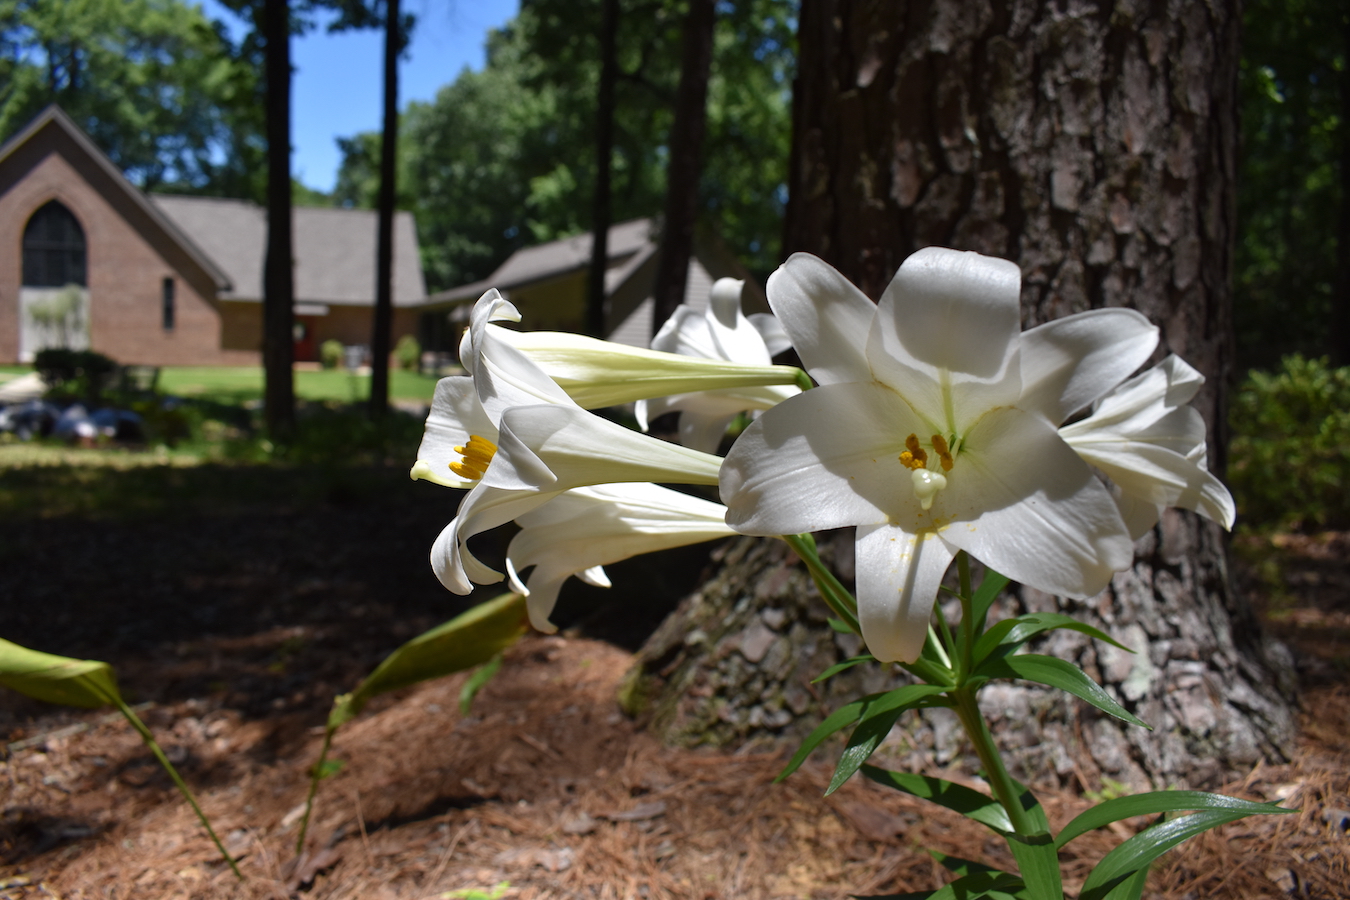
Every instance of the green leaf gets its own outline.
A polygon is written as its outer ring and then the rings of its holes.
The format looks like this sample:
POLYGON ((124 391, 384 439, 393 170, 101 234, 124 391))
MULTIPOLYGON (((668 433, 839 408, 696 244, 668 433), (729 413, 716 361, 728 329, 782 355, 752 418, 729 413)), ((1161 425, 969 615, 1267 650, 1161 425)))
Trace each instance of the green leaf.
POLYGON ((1144 866, 1136 871, 1132 876, 1122 881, 1105 896, 1102 900, 1140 900, 1150 871, 1150 866, 1144 866))
POLYGON ((1186 816, 1157 824, 1126 840, 1105 856, 1090 873, 1084 884, 1079 900, 1104 900, 1122 883, 1135 876, 1138 870, 1148 866, 1165 852, 1180 843, 1207 830, 1242 818, 1249 814, 1245 811, 1228 809, 1208 809, 1186 816))
POLYGON ((975 872, 957 879, 940 889, 928 895, 928 900, 978 900, 978 898, 990 898, 990 900, 1017 900, 1025 886, 1021 878, 1006 873, 995 871, 975 872))
POLYGON ((874 782, 935 803, 987 826, 1002 836, 1012 830, 1012 824, 1006 811, 999 802, 978 790, 938 778, 908 773, 894 772, 870 765, 863 765, 859 769, 865 777, 874 782))
POLYGON ((856 634, 857 632, 844 621, 832 617, 827 619, 827 623, 831 629, 838 633, 847 634, 856 634))
POLYGON ((36 699, 55 704, 85 708, 96 708, 107 705, 117 705, 121 699, 113 670, 107 663, 91 660, 79 660, 37 651, 0 639, 0 684, 36 699))
POLYGON ((985 864, 945 854, 935 850, 927 849, 927 853, 945 868, 959 875, 963 876, 978 872, 998 872, 999 870, 985 864))
POLYGON ((1075 631, 1105 642, 1127 652, 1133 652, 1100 630, 1066 615, 1055 613, 1035 613, 1007 619, 997 623, 981 636, 975 645, 974 658, 978 662, 996 652, 1001 656, 1006 656, 1033 637, 1044 632, 1061 629, 1075 631))
POLYGON ((1005 836, 1009 847, 1017 861, 1019 870, 1026 886, 1026 896, 1032 900, 1063 900, 1063 889, 1057 853, 1053 838, 1046 826, 1046 831, 1033 835, 1019 835, 1011 832, 1005 836))
POLYGON ((1052 657, 1034 654, 1024 654, 988 660, 981 664, 976 673, 980 676, 991 677, 1015 678, 1044 684, 1067 691, 1101 710, 1126 722, 1152 730, 1150 726, 1127 711, 1103 689, 1078 668, 1069 662, 1052 657))
POLYGON ((507 593, 476 606, 456 617, 410 640, 389 655, 350 695, 344 721, 360 713, 366 702, 379 694, 482 665, 516 642, 526 629, 525 598, 519 594, 507 593))
POLYGON ((938 685, 919 684, 906 686, 880 695, 866 702, 860 721, 848 741, 825 795, 833 794, 868 759, 905 711, 923 705, 925 701, 943 693, 945 687, 938 685))
POLYGON ((1056 838, 1056 846, 1062 848, 1070 841, 1091 830, 1131 817, 1169 812, 1199 810, 1224 810, 1249 814, 1286 814, 1296 811, 1270 803, 1260 803, 1222 795, 1197 791, 1171 790, 1138 794, 1105 801, 1080 814, 1064 827, 1056 838))
POLYGON ((870 695, 845 705, 826 718, 802 743, 785 768, 775 779, 775 783, 780 782, 797 770, 813 750, 828 737, 855 722, 861 717, 867 701, 879 695, 870 695))
POLYGON ((875 661, 874 657, 866 653, 840 662, 830 667, 821 674, 811 681, 812 684, 820 683, 837 674, 859 664, 868 662, 875 661))
POLYGON ((995 571, 987 569, 983 580, 980 586, 973 595, 971 612, 973 625, 973 633, 979 634, 983 631, 988 612, 997 596, 1010 582, 1009 578, 995 571))
POLYGON ((339 773, 346 766, 342 760, 326 759, 316 766, 316 770, 311 774, 315 777, 321 780, 331 777, 339 773))
POLYGON ((487 663, 476 670, 465 682, 461 689, 459 697, 459 708, 462 716, 467 716, 474 698, 481 688, 486 685, 499 670, 504 657, 499 653, 487 663))

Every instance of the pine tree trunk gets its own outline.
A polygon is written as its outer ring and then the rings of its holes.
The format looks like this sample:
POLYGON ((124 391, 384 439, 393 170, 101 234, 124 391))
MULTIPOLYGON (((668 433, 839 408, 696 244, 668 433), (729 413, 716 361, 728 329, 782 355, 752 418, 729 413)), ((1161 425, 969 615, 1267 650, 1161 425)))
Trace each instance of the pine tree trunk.
POLYGON ((290 172, 290 87, 291 83, 289 3, 285 0, 266 0, 263 12, 265 38, 266 117, 268 152, 268 229, 264 271, 263 348, 264 378, 264 420, 272 439, 290 434, 294 427, 293 347, 292 192, 290 172))
MULTIPOLYGON (((1222 474, 1225 448, 1224 406, 1233 364, 1229 271, 1233 246, 1238 17, 1234 4, 1032 4, 1001 0, 990 3, 803 0, 801 11, 799 73, 794 100, 794 143, 785 251, 813 251, 877 298, 904 257, 926 245, 950 246, 1013 259, 1022 267, 1024 326, 1097 307, 1126 306, 1142 310, 1163 332, 1158 357, 1175 351, 1206 375, 1207 385, 1195 402, 1210 426, 1210 467, 1222 474)), ((1000 684, 982 694, 1003 743, 1028 779, 1056 778, 1096 789, 1104 777, 1132 785, 1209 784, 1221 773, 1287 754, 1293 731, 1288 655, 1264 641, 1250 606, 1234 591, 1222 531, 1190 513, 1168 510, 1159 525, 1137 544, 1135 565, 1084 604, 1020 588, 1004 598, 1002 614, 1057 609, 1091 622, 1140 652, 1133 657, 1073 635, 1050 639, 1043 651, 1074 659, 1156 730, 1129 729, 1047 691, 1000 684)), ((697 709, 699 690, 721 690, 715 677, 691 675, 682 667, 702 666, 715 673, 735 647, 723 640, 705 664, 687 643, 672 655, 657 637, 642 654, 634 684, 670 737, 696 732, 707 715, 697 709), (686 694, 665 700, 664 688, 686 694)), ((683 609, 686 629, 711 635, 728 609, 778 620, 760 597, 763 585, 801 581, 806 574, 782 554, 767 563, 747 549, 683 609)), ((936 710, 911 729, 908 755, 945 762, 959 752, 955 719, 936 710)), ((758 703, 793 712, 772 722, 779 730, 798 733, 831 704, 787 704, 808 654, 798 651, 793 668, 758 703)), ((834 659, 822 650, 805 669, 812 674, 834 659)), ((794 587, 793 604, 811 606, 794 587)), ((735 737, 765 732, 745 726, 735 737)))
POLYGON ((384 81, 379 193, 377 207, 377 267, 376 296, 372 326, 372 370, 369 413, 372 420, 381 418, 387 413, 389 401, 389 357, 391 346, 393 273, 393 228, 396 194, 398 112, 397 107, 397 66, 400 47, 399 0, 386 0, 385 11, 384 81))
POLYGON ((592 245, 587 284, 586 330, 592 337, 603 338, 607 330, 605 276, 608 263, 608 233, 611 221, 611 169, 614 127, 614 90, 617 77, 616 37, 619 14, 618 0, 602 0, 600 31, 601 70, 599 80, 596 111, 596 171, 592 215, 592 245))

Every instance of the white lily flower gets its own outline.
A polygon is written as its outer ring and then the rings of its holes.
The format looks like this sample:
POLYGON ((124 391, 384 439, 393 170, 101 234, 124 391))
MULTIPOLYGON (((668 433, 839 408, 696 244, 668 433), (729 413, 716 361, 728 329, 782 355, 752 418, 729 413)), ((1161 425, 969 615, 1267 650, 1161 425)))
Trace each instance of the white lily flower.
POLYGON ((719 459, 638 434, 581 409, 570 397, 521 351, 501 337, 506 331, 490 324, 495 321, 519 321, 519 312, 492 289, 476 303, 460 350, 469 375, 444 379, 438 384, 426 431, 411 475, 448 486, 471 488, 453 519, 435 542, 431 555, 433 568, 443 585, 458 593, 469 593, 473 585, 500 582, 502 575, 475 558, 466 545, 469 539, 541 505, 570 487, 619 481, 658 481, 716 484, 719 459))
POLYGON ((1055 429, 1064 416, 1109 391, 1147 358, 1156 342, 1156 332, 1138 312, 1112 309, 1070 318, 1035 341, 1051 356, 1024 361, 1020 331, 1020 274, 1016 264, 975 254, 930 247, 908 257, 876 306, 835 270, 815 257, 796 253, 768 281, 769 300, 811 375, 822 385, 766 411, 737 441, 723 464, 720 494, 729 507, 728 523, 743 533, 773 535, 857 525, 857 591, 862 634, 873 655, 884 661, 917 659, 942 575, 961 549, 1014 579, 1045 591, 1081 598, 1095 594, 1132 561, 1132 541, 1109 491, 1055 429))
POLYGON ((697 543, 737 534, 724 522, 725 506, 647 483, 587 487, 568 491, 535 510, 516 517, 522 529, 509 545, 507 562, 512 588, 526 595, 530 621, 536 629, 551 633, 557 630, 549 620, 563 582, 572 575, 601 588, 610 584, 602 566, 645 553, 697 543), (524 584, 518 574, 534 567, 524 584))
MULTIPOLYGON (((682 303, 662 326, 652 341, 652 349, 691 358, 725 361, 751 366, 770 366, 772 355, 791 346, 786 333, 774 317, 764 314, 748 317, 740 310, 744 281, 724 277, 713 284, 707 309, 701 312, 682 303)), ((635 413, 641 428, 646 432, 649 420, 668 412, 680 411, 679 434, 682 445, 714 454, 730 422, 743 411, 767 409, 800 392, 800 388, 789 382, 772 386, 728 388, 677 393, 636 403, 635 413)))
POLYGON ((1187 405, 1204 382, 1202 374, 1174 355, 1124 383, 1096 403, 1091 416, 1061 428, 1059 433, 1085 460, 1111 478, 1120 510, 1134 540, 1156 524, 1164 506, 1191 509, 1231 530, 1236 515, 1235 504, 1227 488, 1206 468, 1205 424, 1199 412, 1187 405))

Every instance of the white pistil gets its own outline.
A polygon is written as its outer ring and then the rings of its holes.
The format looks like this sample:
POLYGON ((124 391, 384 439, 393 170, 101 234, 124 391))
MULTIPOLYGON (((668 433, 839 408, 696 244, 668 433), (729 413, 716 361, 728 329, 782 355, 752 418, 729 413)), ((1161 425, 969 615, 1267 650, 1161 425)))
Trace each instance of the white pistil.
POLYGON ((920 501, 922 510, 930 510, 935 494, 947 486, 947 477, 940 473, 926 469, 912 469, 911 477, 916 496, 920 501))

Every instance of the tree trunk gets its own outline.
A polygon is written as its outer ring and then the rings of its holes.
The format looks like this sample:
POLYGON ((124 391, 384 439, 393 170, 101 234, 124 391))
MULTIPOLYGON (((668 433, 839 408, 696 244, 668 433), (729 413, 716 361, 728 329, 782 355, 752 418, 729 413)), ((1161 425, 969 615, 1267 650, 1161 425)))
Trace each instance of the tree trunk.
POLYGON ((614 110, 614 89, 617 78, 616 39, 619 0, 602 0, 600 39, 601 66, 596 109, 596 176, 593 199, 591 258, 587 283, 586 328, 589 334, 598 338, 605 337, 605 276, 608 260, 608 234, 611 216, 611 166, 613 146, 614 110))
MULTIPOLYGON (((1337 264, 1333 286, 1331 324, 1329 339, 1331 363, 1336 366, 1350 366, 1350 66, 1342 66, 1339 76, 1339 87, 1341 106, 1341 120, 1339 128, 1340 149, 1339 172, 1341 188, 1339 218, 1337 236, 1337 264)), ((1350 60, 1350 17, 1342 17, 1343 59, 1350 60)))
POLYGON ((264 21, 266 94, 266 125, 268 148, 268 232, 264 271, 263 355, 264 369, 264 420, 272 438, 288 436, 294 429, 293 347, 292 192, 290 169, 290 94, 291 68, 289 48, 289 5, 287 0, 266 0, 263 13, 264 21))
MULTIPOLYGON (((1163 332, 1158 357, 1174 351, 1207 375, 1207 385, 1195 402, 1210 427, 1210 467, 1224 471, 1224 401, 1233 372, 1229 271, 1233 242, 1238 17, 1233 4, 1085 4, 1069 7, 998 0, 991 3, 804 0, 801 7, 799 73, 794 106, 794 147, 784 251, 814 251, 877 298, 904 257, 923 246, 944 245, 1014 259, 1022 270, 1025 326, 1093 308, 1126 305, 1144 312, 1163 332)), ((1096 625, 1140 653, 1132 657, 1065 631, 1045 642, 1044 651, 1074 659, 1156 730, 1128 728, 1060 695, 1017 685, 996 685, 982 695, 1003 744, 1029 779, 1072 779, 1097 789, 1103 777, 1133 785, 1209 784, 1222 773, 1288 754, 1293 730, 1287 654, 1265 642, 1249 605, 1233 589, 1222 531, 1190 513, 1167 510, 1158 526, 1137 544, 1135 564, 1096 598, 1080 603, 1018 588, 1001 601, 1001 612, 1060 610, 1096 625)), ((655 711, 695 702, 697 678, 680 669, 695 662, 687 647, 675 661, 654 646, 640 657, 643 690, 657 696, 655 711), (661 683, 693 697, 661 701, 661 683)), ((923 713, 902 753, 944 763, 958 753, 955 718, 940 710, 923 713)), ((733 600, 762 608, 759 585, 775 584, 775 567, 792 563, 765 563, 746 551, 720 578, 747 585, 733 600)), ((794 668, 782 685, 784 709, 817 718, 820 704, 803 714, 785 700, 798 675, 794 668)))
POLYGON ((701 149, 706 129, 706 102, 712 55, 715 18, 715 0, 690 0, 689 10, 683 23, 681 73, 670 139, 666 194, 660 257, 654 288, 653 336, 684 299, 697 217, 701 149))
POLYGON ((396 190, 398 116, 397 103, 397 65, 400 52, 400 31, 399 0, 386 0, 383 117, 378 201, 376 301, 373 314, 372 339, 372 372, 368 414, 373 419, 382 418, 388 411, 393 277, 393 224, 396 190))

